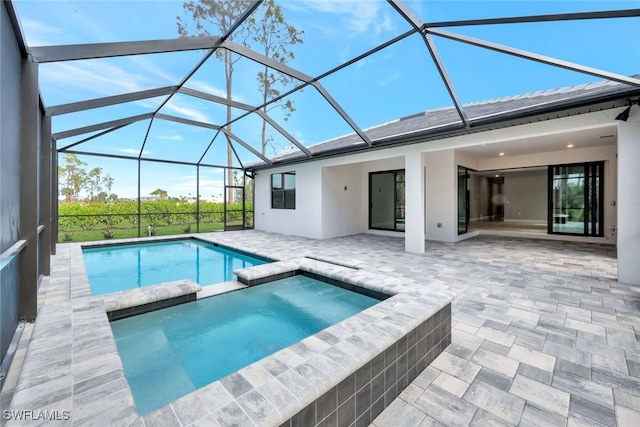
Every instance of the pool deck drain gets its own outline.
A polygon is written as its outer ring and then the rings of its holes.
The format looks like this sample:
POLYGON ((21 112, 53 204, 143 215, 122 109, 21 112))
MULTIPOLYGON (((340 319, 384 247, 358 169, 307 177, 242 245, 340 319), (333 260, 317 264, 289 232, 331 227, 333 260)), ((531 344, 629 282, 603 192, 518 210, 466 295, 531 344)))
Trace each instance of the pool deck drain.
MULTIPOLYGON (((317 240, 252 231, 209 234, 222 244, 236 244, 248 251, 281 259, 298 257, 304 252, 331 258, 361 260, 361 268, 371 273, 384 270, 386 276, 419 280, 429 277, 435 287, 454 290, 458 295, 453 306, 453 343, 402 392, 372 423, 377 427, 396 425, 599 425, 636 426, 640 417, 640 317, 636 304, 640 297, 639 288, 616 282, 615 248, 607 245, 557 242, 483 236, 455 244, 427 242, 425 255, 405 254, 403 239, 366 235, 317 240)), ((19 379, 15 380, 20 360, 17 355, 0 398, 3 408, 36 410, 71 411, 71 419, 55 423, 60 425, 120 425, 156 425, 152 419, 138 419, 119 360, 109 354, 114 347, 104 309, 90 304, 91 295, 81 289, 84 266, 70 251, 79 244, 61 244, 52 264, 52 275, 43 282, 39 294, 39 317, 31 334, 24 332, 18 351, 26 353, 19 379), (73 365, 66 362, 73 355, 73 365), (38 368, 46 373, 37 376, 38 368)), ((170 407, 162 423, 190 424, 179 416, 186 401, 170 407)), ((230 397, 225 387, 207 397, 221 402, 230 397)), ((208 412, 195 424, 213 422, 213 415, 208 412)), ((191 408, 198 409, 206 397, 199 396, 191 408)), ((241 407, 238 412, 228 412, 228 416, 247 414, 241 407)), ((7 425, 23 425, 8 420, 7 425)))

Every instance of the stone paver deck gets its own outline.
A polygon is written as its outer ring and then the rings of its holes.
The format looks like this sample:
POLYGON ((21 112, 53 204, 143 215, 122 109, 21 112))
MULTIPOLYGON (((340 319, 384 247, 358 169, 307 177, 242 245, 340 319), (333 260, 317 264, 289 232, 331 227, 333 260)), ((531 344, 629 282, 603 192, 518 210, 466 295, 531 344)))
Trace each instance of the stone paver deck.
MULTIPOLYGON (((640 426, 640 287, 617 283, 615 247, 606 245, 481 236, 455 244, 427 242, 425 254, 405 254, 403 239, 369 235, 317 240, 252 231, 215 233, 215 241, 279 259, 291 259, 306 256, 339 261, 371 273, 378 272, 422 282, 425 277, 439 288, 449 289, 457 295, 453 303, 452 344, 410 384, 398 398, 373 421, 374 427, 399 426, 467 425, 640 426)), ((122 374, 108 372, 92 360, 86 362, 88 375, 105 370, 102 379, 114 375, 95 396, 70 393, 89 385, 91 375, 82 381, 69 381, 68 366, 58 366, 50 378, 43 379, 42 398, 45 405, 53 382, 69 393, 68 408, 76 400, 96 398, 113 403, 114 408, 93 408, 95 414, 107 411, 116 412, 120 401, 129 408, 131 398, 121 392, 122 374)), ((100 330, 73 339, 73 351, 83 346, 99 345, 100 330)), ((61 325, 73 323, 74 313, 70 310, 62 313, 41 313, 61 325)), ((68 342, 57 343, 56 350, 60 353, 72 351, 70 333, 68 342)), ((54 289, 45 296, 47 300, 69 298, 54 289)), ((37 356, 41 350, 37 342, 31 342, 27 351, 37 356)), ((87 422, 91 414, 73 414, 87 422)), ((125 413, 123 419, 134 419, 133 414, 125 413)))

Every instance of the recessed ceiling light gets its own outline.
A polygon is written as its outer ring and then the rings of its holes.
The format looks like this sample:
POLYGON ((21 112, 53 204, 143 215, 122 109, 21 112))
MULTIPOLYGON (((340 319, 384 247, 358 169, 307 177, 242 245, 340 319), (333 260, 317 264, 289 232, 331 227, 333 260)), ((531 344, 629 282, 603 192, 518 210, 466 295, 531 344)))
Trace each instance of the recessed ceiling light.
POLYGON ((573 148, 574 146, 574 144, 569 144, 568 143, 567 148, 573 148))
POLYGON ((499 154, 500 156, 504 156, 506 154, 504 152, 500 152, 499 154))

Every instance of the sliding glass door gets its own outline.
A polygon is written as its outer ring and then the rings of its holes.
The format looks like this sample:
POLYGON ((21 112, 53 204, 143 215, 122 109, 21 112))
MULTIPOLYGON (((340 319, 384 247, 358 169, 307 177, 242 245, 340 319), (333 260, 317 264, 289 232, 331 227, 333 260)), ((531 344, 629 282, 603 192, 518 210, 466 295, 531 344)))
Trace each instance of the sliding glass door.
POLYGON ((457 194, 458 202, 458 235, 467 233, 469 220, 469 190, 468 186, 469 174, 469 169, 462 166, 458 166, 458 190, 457 194))
POLYGON ((369 178, 369 199, 370 203, 369 218, 369 229, 376 229, 398 231, 404 231, 405 227, 405 174, 404 170, 395 170, 397 171, 374 172, 370 173, 369 178))
POLYGON ((604 162, 599 162, 591 163, 549 166, 549 193, 548 232, 555 234, 566 234, 603 237, 603 188, 604 162))

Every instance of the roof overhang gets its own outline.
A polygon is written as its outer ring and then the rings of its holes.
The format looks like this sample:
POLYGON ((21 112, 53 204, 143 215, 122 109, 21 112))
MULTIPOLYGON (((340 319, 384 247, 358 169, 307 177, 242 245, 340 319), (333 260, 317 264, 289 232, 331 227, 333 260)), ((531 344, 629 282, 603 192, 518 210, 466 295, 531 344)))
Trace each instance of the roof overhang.
POLYGON ((400 135, 396 135, 374 140, 371 147, 362 144, 319 151, 314 151, 313 159, 294 156, 277 159, 272 159, 273 165, 261 164, 244 165, 247 170, 256 171, 277 166, 291 165, 306 162, 351 155, 369 151, 409 145, 473 134, 574 116, 623 107, 640 102, 640 88, 634 87, 611 94, 606 94, 594 97, 578 98, 545 104, 536 105, 518 110, 505 112, 470 120, 469 127, 460 122, 430 128, 400 135))

